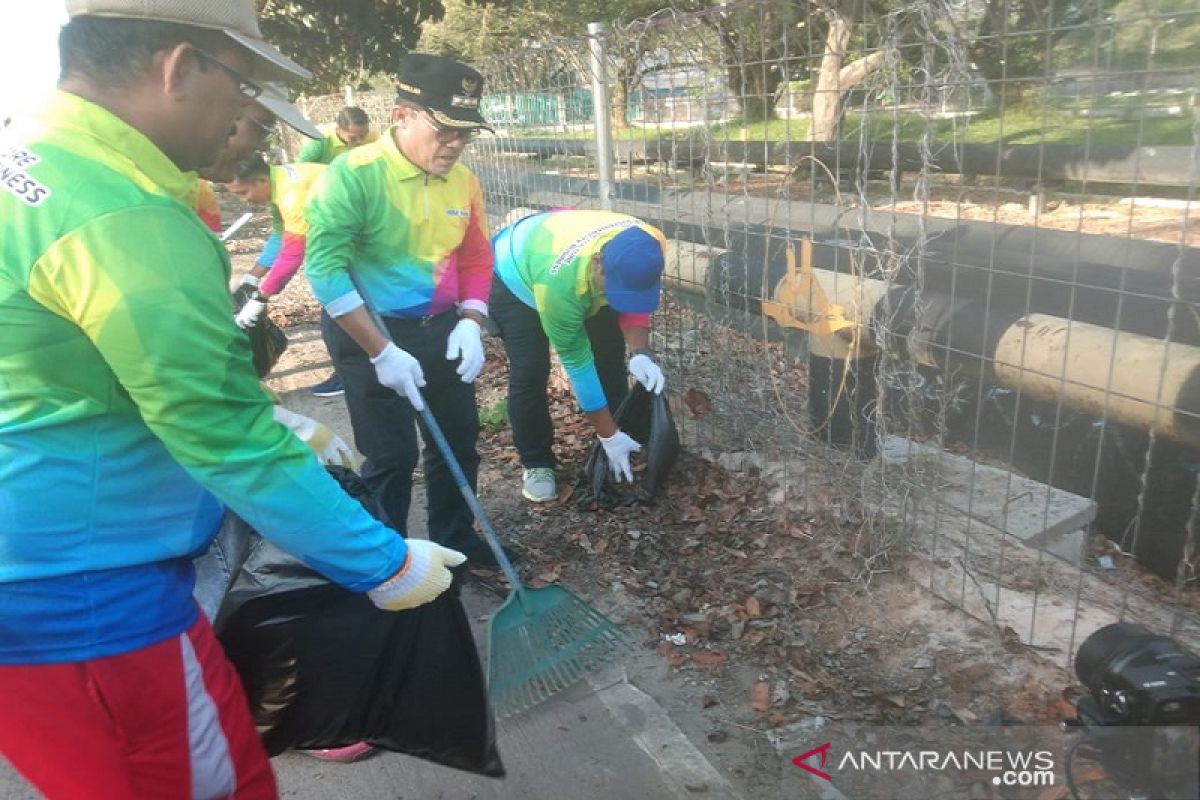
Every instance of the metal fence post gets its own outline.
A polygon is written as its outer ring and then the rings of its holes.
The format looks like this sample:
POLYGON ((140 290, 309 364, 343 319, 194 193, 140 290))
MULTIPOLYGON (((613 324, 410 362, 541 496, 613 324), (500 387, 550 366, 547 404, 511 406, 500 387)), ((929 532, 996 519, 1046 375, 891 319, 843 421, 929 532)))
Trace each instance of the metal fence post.
POLYGON ((613 144, 611 128, 611 113, 608 88, 607 63, 604 35, 607 26, 603 23, 588 23, 588 34, 591 63, 593 94, 593 111, 595 119, 595 136, 599 185, 599 203, 602 210, 610 211, 614 208, 612 202, 613 168, 613 144))

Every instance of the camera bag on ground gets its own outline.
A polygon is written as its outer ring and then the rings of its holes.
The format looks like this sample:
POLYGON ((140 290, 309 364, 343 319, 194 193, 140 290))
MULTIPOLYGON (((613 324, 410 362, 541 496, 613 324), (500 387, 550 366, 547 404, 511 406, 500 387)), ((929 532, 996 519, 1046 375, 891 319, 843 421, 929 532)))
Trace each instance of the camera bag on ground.
MULTIPOLYGON (((221 606, 215 626, 227 655, 240 674, 257 728, 269 754, 275 755, 286 749, 321 749, 345 746, 360 741, 485 776, 502 777, 505 772, 496 749, 493 716, 488 702, 484 675, 469 622, 458 595, 458 583, 432 603, 404 612, 381 611, 364 595, 353 593, 333 584, 255 534, 249 553, 221 606)), ((377 517, 379 511, 364 483, 350 470, 330 466, 330 472, 377 517)))
MULTIPOLYGON (((288 346, 288 340, 283 330, 270 320, 269 315, 264 311, 259 317, 257 323, 246 331, 250 341, 254 366, 260 379, 268 375, 288 346)), ((235 317, 255 291, 253 287, 241 286, 233 294, 233 313, 235 317)))
POLYGON ((575 488, 575 496, 580 505, 597 504, 604 507, 611 507, 651 501, 666 481, 680 450, 679 436, 665 395, 651 393, 637 382, 613 415, 618 427, 643 446, 640 455, 646 467, 636 475, 633 485, 618 483, 612 478, 607 456, 602 445, 596 441, 589 454, 575 488))

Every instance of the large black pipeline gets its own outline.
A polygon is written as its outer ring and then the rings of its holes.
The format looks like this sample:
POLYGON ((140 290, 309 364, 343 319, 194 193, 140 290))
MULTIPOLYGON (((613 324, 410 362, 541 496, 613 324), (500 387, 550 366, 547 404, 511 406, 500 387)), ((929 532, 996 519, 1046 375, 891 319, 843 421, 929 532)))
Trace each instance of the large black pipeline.
MULTIPOLYGON (((815 240, 814 262, 842 273, 853 270, 849 247, 910 255, 899 263, 889 263, 894 281, 919 282, 927 289, 957 297, 986 299, 989 304, 1060 316, 1152 337, 1165 336, 1168 311, 1176 294, 1186 304, 1200 303, 1200 249, 1156 242, 1000 224, 948 220, 800 202, 727 195, 708 191, 664 191, 650 185, 618 181, 614 186, 614 209, 635 215, 659 227, 670 238, 704 244, 727 251, 719 269, 710 269, 707 290, 714 301, 754 310, 763 296, 762 286, 774 286, 786 270, 785 249, 801 237, 815 240), (715 207, 726 213, 720 227, 714 227, 711 216, 715 207)), ((544 174, 531 169, 501 170, 482 164, 476 170, 485 186, 505 187, 505 196, 488 198, 503 207, 590 207, 596 191, 595 181, 544 174)), ((1200 345, 1200 328, 1193 313, 1176 314, 1174 339, 1200 345)), ((866 264, 868 277, 880 265, 866 264)))
MULTIPOLYGON (((808 174, 801 159, 811 155, 837 173, 931 171, 988 179, 1021 180, 1031 185, 1060 181, 1152 187, 1188 188, 1191 172, 1183 167, 1198 157, 1192 146, 1077 145, 1051 143, 1024 145, 957 143, 922 146, 916 143, 879 141, 863 145, 857 142, 815 143, 800 141, 739 141, 710 138, 679 137, 670 139, 626 140, 613 142, 616 158, 623 163, 659 162, 694 168, 706 163, 745 163, 760 167, 793 165, 808 174)), ((483 152, 525 154, 539 158, 595 156, 597 147, 591 139, 489 138, 476 145, 483 152)))
MULTIPOLYGON (((945 435, 1003 459, 1031 477, 1097 500, 1099 528, 1165 577, 1174 577, 1191 515, 1200 455, 1187 443, 1150 439, 1145 429, 1108 420, 993 384, 987 364, 1003 331, 1028 314, 1048 314, 1159 339, 1165 335, 1170 307, 1176 305, 1173 340, 1200 346, 1195 305, 1200 299, 1200 253, 1194 248, 1118 238, 979 223, 924 220, 926 231, 937 235, 920 241, 915 235, 918 219, 904 215, 865 215, 832 207, 699 192, 664 192, 645 184, 618 183, 614 188, 616 210, 634 214, 660 227, 669 238, 711 245, 719 252, 706 269, 703 290, 711 301, 754 310, 786 273, 786 247, 802 236, 814 237, 813 262, 824 269, 861 274, 864 265, 851 262, 852 245, 868 244, 897 253, 904 243, 924 242, 920 260, 888 277, 902 285, 885 306, 901 315, 887 320, 892 332, 918 325, 945 360, 916 368, 932 385, 947 370, 962 369, 981 397, 950 417, 945 435), (920 275, 924 298, 942 296, 922 320, 903 317, 918 308, 904 285, 920 275), (713 204, 737 205, 717 229, 710 222, 713 204), (1134 529, 1142 532, 1135 542, 1126 537, 1134 529), (1143 469, 1150 479, 1141 493, 1143 469), (1184 304, 1173 303, 1177 291, 1184 304)), ((810 414, 826 439, 872 456, 876 392, 873 364, 815 357, 810 363, 810 414)), ((594 182, 519 170, 496 174, 510 191, 488 200, 506 209, 518 205, 535 207, 590 206, 594 182)), ((1200 408, 1199 374, 1180 389, 1180 400, 1194 413, 1200 408)), ((476 169, 488 187, 488 167, 476 169)))

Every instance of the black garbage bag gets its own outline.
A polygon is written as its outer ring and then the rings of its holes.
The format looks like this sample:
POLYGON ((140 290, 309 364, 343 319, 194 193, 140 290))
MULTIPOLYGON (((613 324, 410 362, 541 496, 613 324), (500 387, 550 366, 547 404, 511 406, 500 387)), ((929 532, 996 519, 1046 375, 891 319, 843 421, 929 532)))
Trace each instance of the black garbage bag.
MULTIPOLYGON (((250 342, 254 366, 259 377, 266 378, 288 346, 286 334, 272 321, 264 309, 255 326, 246 331, 250 342)), ((233 294, 233 312, 235 316, 255 292, 254 288, 249 286, 240 286, 233 294)))
MULTIPOLYGON (((330 582, 258 536, 214 623, 223 647, 241 677, 259 733, 270 756, 290 748, 319 749, 345 746, 359 741, 485 776, 502 777, 505 772, 496 748, 493 717, 487 698, 485 679, 470 626, 455 586, 432 603, 408 611, 390 612, 377 609, 365 595, 352 593, 330 582)), ((372 511, 377 511, 362 481, 352 471, 330 466, 336 477, 372 511)))
POLYGON ((665 395, 651 393, 638 382, 617 409, 614 419, 619 428, 643 446, 640 455, 645 464, 644 469, 637 473, 632 487, 627 483, 617 483, 611 476, 608 460, 602 444, 597 441, 590 452, 575 487, 575 497, 581 506, 599 505, 605 507, 631 505, 640 502, 650 502, 666 482, 680 450, 680 439, 665 395))

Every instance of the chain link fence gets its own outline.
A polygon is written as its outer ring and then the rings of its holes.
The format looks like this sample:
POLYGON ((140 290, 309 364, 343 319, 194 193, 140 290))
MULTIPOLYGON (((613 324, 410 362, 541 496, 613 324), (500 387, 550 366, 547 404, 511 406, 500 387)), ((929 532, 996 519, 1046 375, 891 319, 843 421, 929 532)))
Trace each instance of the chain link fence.
MULTIPOLYGON (((741 2, 691 14, 670 10, 596 34, 542 41, 476 64, 488 79, 484 113, 497 131, 472 145, 468 162, 481 179, 494 227, 530 209, 606 207, 645 218, 669 237, 668 295, 654 329, 682 432, 690 446, 771 483, 774 513, 787 520, 821 519, 854 541, 864 581, 904 560, 911 575, 951 604, 1070 657, 1091 630, 1121 618, 1199 644, 1194 577, 1200 462, 1200 268, 1195 192, 1200 183, 1200 12, 1182 3, 969 5, 923 0, 883 10, 864 4, 741 2), (608 108, 593 101, 593 47, 601 49, 608 108)), ((379 125, 389 119, 390 93, 367 93, 355 98, 379 125)), ((318 98, 306 108, 318 123, 332 119, 344 98, 318 98)))

